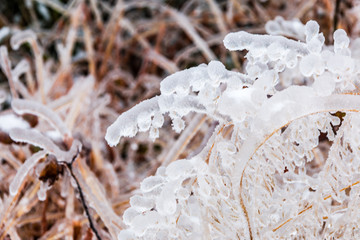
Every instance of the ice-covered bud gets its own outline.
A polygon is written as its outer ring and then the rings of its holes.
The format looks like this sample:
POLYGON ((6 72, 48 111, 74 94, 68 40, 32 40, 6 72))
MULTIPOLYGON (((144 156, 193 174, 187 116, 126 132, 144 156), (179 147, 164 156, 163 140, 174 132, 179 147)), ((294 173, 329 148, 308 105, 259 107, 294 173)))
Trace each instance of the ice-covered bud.
POLYGON ((312 20, 311 20, 306 23, 305 28, 306 42, 308 42, 313 38, 319 33, 319 26, 317 22, 312 20))
POLYGON ((322 33, 316 37, 312 38, 307 44, 307 47, 310 52, 316 53, 320 53, 322 49, 322 47, 325 41, 325 39, 322 33))
POLYGON ((334 51, 337 52, 339 50, 344 48, 348 48, 350 41, 348 37, 347 36, 346 32, 343 29, 339 29, 335 31, 333 35, 334 39, 334 51))
POLYGON ((151 125, 156 128, 159 128, 163 126, 164 120, 164 116, 160 113, 155 113, 152 120, 151 125))
POLYGON ((214 60, 209 63, 207 69, 209 77, 214 81, 217 82, 226 76, 227 72, 226 68, 225 67, 221 62, 217 61, 214 60))
POLYGON ((185 127, 185 121, 178 117, 175 117, 172 122, 172 125, 175 132, 180 133, 185 127))
POLYGON ((253 37, 249 34, 245 32, 241 31, 241 32, 234 33, 230 33, 226 36, 224 40, 224 44, 226 48, 232 51, 236 50, 240 50, 249 49, 253 41, 253 37))
POLYGON ((151 116, 147 113, 143 112, 139 114, 138 119, 138 123, 139 131, 143 132, 148 131, 151 125, 151 116))
POLYGON ((300 71, 304 76, 309 77, 314 74, 320 75, 321 74, 324 72, 325 65, 323 60, 322 60, 321 56, 315 54, 311 54, 307 56, 306 56, 301 59, 300 65, 299 67, 300 71))
POLYGON ((328 96, 332 94, 335 89, 335 80, 331 73, 327 72, 325 72, 325 73, 318 77, 316 77, 314 82, 312 86, 316 92, 319 96, 328 96))

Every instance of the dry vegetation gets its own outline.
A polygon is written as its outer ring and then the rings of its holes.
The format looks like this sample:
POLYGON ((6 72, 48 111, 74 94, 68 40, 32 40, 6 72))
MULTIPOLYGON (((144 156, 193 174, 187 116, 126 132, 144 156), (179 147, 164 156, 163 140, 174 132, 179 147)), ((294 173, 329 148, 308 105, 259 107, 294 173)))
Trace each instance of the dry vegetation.
POLYGON ((131 139, 123 139, 117 147, 110 148, 104 140, 106 129, 119 115, 141 101, 159 94, 160 81, 166 76, 179 70, 218 59, 229 69, 242 70, 243 54, 227 52, 222 43, 226 33, 242 30, 253 33, 264 33, 264 24, 279 15, 287 19, 299 18, 303 22, 312 19, 318 21, 326 39, 331 41, 333 31, 337 28, 344 28, 351 37, 359 36, 360 28, 355 1, 311 0, 298 1, 276 0, 261 1, 253 0, 201 0, 178 1, 149 0, 145 1, 99 0, 17 0, 13 1, 2 1, 0 5, 0 94, 1 103, 0 124, 0 239, 112 239, 116 239, 116 234, 123 226, 121 216, 129 204, 129 199, 137 190, 141 181, 154 173, 159 166, 165 166, 177 159, 192 156, 201 150, 217 124, 201 115, 189 115, 186 120, 188 126, 180 135, 171 130, 170 121, 166 122, 156 141, 148 140, 147 135, 141 134, 131 139), (13 194, 9 192, 10 185, 24 161, 34 154, 39 154, 39 158, 13 194), (21 126, 16 121, 25 126, 23 130, 26 134, 30 128, 37 129, 41 136, 28 134, 29 139, 20 139, 15 143, 9 135, 10 128, 21 126), (53 141, 57 149, 51 154, 43 154, 37 143, 38 136, 53 141), (59 163, 59 158, 64 151, 69 158, 59 163), (76 143, 81 143, 82 147, 79 153, 76 148, 76 143), (24 99, 19 101, 11 106, 12 99, 24 99))

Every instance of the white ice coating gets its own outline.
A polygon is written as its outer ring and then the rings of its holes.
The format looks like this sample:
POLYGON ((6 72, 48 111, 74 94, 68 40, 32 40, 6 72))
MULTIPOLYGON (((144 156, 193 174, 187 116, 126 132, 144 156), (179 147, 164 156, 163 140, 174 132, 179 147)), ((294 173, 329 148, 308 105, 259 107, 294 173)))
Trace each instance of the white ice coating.
POLYGON ((333 35, 334 39, 334 45, 335 53, 338 50, 346 48, 350 47, 349 46, 350 41, 346 33, 343 29, 337 29, 334 33, 333 35))
MULTIPOLYGON (((138 194, 130 199, 130 208, 124 212, 124 223, 128 226, 119 235, 119 239, 201 239, 202 235, 209 239, 248 239, 252 238, 277 239, 284 234, 285 238, 295 235, 286 228, 299 229, 296 221, 306 219, 313 225, 317 216, 322 221, 324 216, 303 215, 292 223, 280 224, 287 219, 295 219, 304 208, 302 204, 308 202, 311 194, 318 194, 319 202, 325 205, 322 194, 335 190, 321 189, 315 175, 309 177, 302 166, 314 159, 319 141, 320 132, 327 133, 327 138, 336 146, 339 136, 331 129, 342 122, 333 113, 338 111, 346 113, 346 118, 341 124, 350 123, 358 130, 357 117, 350 117, 360 112, 360 95, 355 94, 358 76, 358 61, 349 49, 349 39, 344 31, 338 29, 334 34, 334 48, 323 45, 325 40, 317 22, 309 21, 305 26, 300 23, 298 32, 294 33, 302 42, 279 36, 260 35, 243 32, 231 33, 224 38, 225 47, 230 50, 248 50, 245 73, 229 71, 220 62, 215 61, 179 72, 165 78, 161 84, 161 95, 143 102, 121 115, 108 130, 106 139, 110 145, 116 145, 122 136, 134 136, 136 132, 149 130, 152 138, 157 137, 164 120, 164 114, 169 113, 175 131, 181 131, 185 124, 182 118, 191 111, 203 113, 208 117, 219 122, 210 139, 199 154, 186 160, 178 160, 159 168, 156 174, 143 180, 138 194), (280 176, 280 185, 273 175, 280 176), (309 192, 309 188, 316 189, 316 193, 309 192), (294 199, 299 199, 299 205, 294 204, 294 199), (232 130, 222 131, 226 127, 232 130), (276 226, 282 226, 278 232, 276 226), (297 167, 299 172, 293 173, 297 167), (225 132, 230 133, 227 138, 225 132)), ((287 31, 285 24, 294 24, 281 19, 268 25, 271 31, 287 31)), ((360 141, 359 134, 350 138, 349 143, 358 147, 360 141)), ((347 171, 350 166, 342 163, 334 162, 347 171)), ((321 212, 323 208, 312 203, 312 209, 321 212)), ((331 184, 336 185, 335 189, 341 189, 338 182, 332 179, 331 184)), ((341 200, 337 191, 334 199, 341 200)), ((346 177, 339 175, 339 182, 346 177)), ((359 151, 355 146, 352 151, 359 151)))
POLYGON ((319 32, 320 27, 316 21, 311 20, 306 23, 305 28, 306 42, 308 42, 315 37, 316 37, 319 32))
POLYGON ((81 144, 78 140, 74 140, 71 147, 69 151, 65 151, 61 150, 58 146, 47 137, 37 130, 33 129, 25 129, 15 128, 10 130, 10 137, 15 141, 28 143, 43 148, 46 152, 51 153, 56 156, 58 162, 71 162, 72 158, 81 150, 81 144))
POLYGON ((27 114, 32 114, 40 117, 47 121, 54 129, 58 130, 60 134, 64 137, 71 137, 71 133, 67 128, 61 118, 53 110, 38 102, 29 100, 17 99, 13 99, 12 104, 11 102, 12 108, 16 113, 20 115, 27 114))
POLYGON ((131 137, 135 136, 138 131, 138 124, 142 121, 141 116, 147 117, 151 117, 160 110, 158 104, 158 97, 151 98, 153 99, 146 100, 135 106, 129 111, 126 112, 119 116, 115 122, 109 127, 108 127, 105 138, 110 146, 115 146, 119 142, 121 137, 131 137))
POLYGON ((214 108, 215 104, 214 100, 219 92, 219 87, 222 82, 228 82, 227 78, 228 74, 236 81, 240 82, 244 81, 244 76, 237 74, 229 74, 224 65, 217 61, 211 61, 208 66, 204 64, 197 67, 184 70, 171 75, 163 80, 160 87, 161 95, 148 100, 143 101, 135 106, 130 110, 120 115, 117 119, 107 130, 105 138, 110 146, 114 146, 120 141, 121 137, 132 137, 136 135, 138 131, 149 131, 150 138, 154 139, 158 137, 158 130, 162 125, 164 121, 163 115, 168 112, 173 121, 173 129, 177 132, 183 131, 186 123, 180 118, 191 112, 206 113, 209 109, 214 108))
POLYGON ((10 43, 11 47, 15 50, 18 50, 21 45, 27 42, 31 43, 32 42, 36 41, 37 37, 35 33, 31 30, 27 30, 23 31, 20 31, 15 34, 11 37, 10 43))
POLYGON ((33 169, 40 159, 41 160, 47 153, 48 152, 43 150, 36 153, 26 160, 17 171, 16 175, 15 176, 10 184, 9 191, 12 196, 16 195, 25 179, 31 169, 33 169))
POLYGON ((266 53, 265 49, 271 45, 271 44, 276 42, 280 45, 285 49, 289 49, 296 52, 300 56, 304 56, 309 53, 305 43, 294 41, 281 36, 272 36, 266 35, 252 34, 242 31, 234 33, 229 33, 225 38, 223 42, 226 48, 231 51, 241 50, 247 50, 251 51, 257 49, 261 51, 263 49, 263 53, 266 53))
POLYGON ((317 96, 315 92, 312 88, 303 86, 292 86, 283 91, 280 92, 265 102, 259 110, 254 119, 252 125, 253 133, 250 138, 245 141, 238 153, 241 160, 236 164, 235 171, 237 173, 232 180, 233 184, 237 184, 240 183, 240 177, 247 163, 254 154, 256 149, 261 145, 263 141, 273 133, 295 120, 308 115, 320 112, 331 112, 339 110, 346 112, 347 111, 360 111, 360 96, 356 95, 334 95, 323 97, 317 96))
POLYGON ((303 25, 299 19, 285 20, 282 16, 278 16, 273 20, 268 21, 265 25, 265 29, 268 34, 273 35, 278 35, 291 36, 295 38, 300 40, 304 40, 305 38, 305 26, 303 25))

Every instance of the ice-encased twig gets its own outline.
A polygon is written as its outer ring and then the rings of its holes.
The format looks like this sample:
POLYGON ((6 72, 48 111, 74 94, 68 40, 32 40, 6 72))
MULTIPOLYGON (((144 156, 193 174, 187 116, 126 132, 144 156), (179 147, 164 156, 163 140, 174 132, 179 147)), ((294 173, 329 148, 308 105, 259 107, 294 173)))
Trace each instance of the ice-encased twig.
POLYGON ((40 133, 39 131, 31 129, 23 129, 15 128, 10 131, 10 136, 14 141, 21 142, 29 143, 42 148, 48 152, 56 156, 58 162, 62 162, 69 163, 71 162, 73 157, 81 150, 81 144, 78 140, 74 140, 69 151, 63 151, 57 146, 48 138, 40 133))
POLYGON ((43 52, 39 44, 38 45, 36 34, 31 30, 26 30, 24 31, 20 31, 13 35, 10 41, 10 43, 13 49, 16 50, 23 44, 27 42, 31 45, 34 55, 35 59, 36 75, 39 87, 40 94, 42 102, 46 102, 46 98, 44 90, 44 69, 43 52))
POLYGON ((141 115, 150 118, 156 112, 160 110, 158 103, 158 96, 144 101, 138 104, 131 109, 131 111, 128 111, 119 116, 115 122, 108 128, 105 137, 106 140, 110 146, 115 146, 119 142, 121 137, 133 137, 138 131, 139 115, 141 115))
POLYGON ((36 153, 26 160, 17 171, 17 172, 10 185, 9 190, 10 194, 13 196, 15 196, 18 192, 29 171, 36 165, 38 161, 44 157, 47 153, 47 151, 43 150, 36 153))
POLYGON ((47 150, 49 152, 54 154, 55 155, 61 151, 52 141, 43 135, 38 131, 33 129, 23 129, 15 128, 10 130, 10 137, 15 141, 20 142, 24 142, 29 143, 47 150))
POLYGON ((58 130, 61 135, 65 138, 67 137, 71 137, 71 133, 67 128, 64 123, 58 115, 57 113, 56 113, 45 105, 39 103, 35 101, 18 99, 14 99, 12 102, 12 108, 16 113, 21 115, 24 114, 33 114, 42 118, 48 122, 54 129, 58 130))
POLYGON ((3 72, 8 79, 8 80, 10 87, 10 91, 13 97, 16 98, 18 97, 17 93, 15 89, 14 79, 13 78, 11 68, 11 64, 10 60, 8 56, 8 51, 6 47, 5 46, 1 46, 0 49, 0 67, 3 72))
POLYGON ((265 25, 265 29, 268 34, 273 35, 278 35, 292 37, 296 38, 296 39, 304 41, 305 39, 305 25, 301 23, 302 22, 298 19, 286 20, 282 17, 281 16, 277 16, 274 20, 268 21, 265 25))
POLYGON ((252 34, 242 31, 234 33, 229 33, 225 38, 223 42, 226 48, 231 51, 240 50, 248 50, 250 51, 257 48, 265 48, 269 47, 273 43, 277 43, 285 49, 293 50, 300 56, 304 56, 309 54, 308 50, 305 43, 294 41, 281 36, 272 36, 266 35, 252 34))

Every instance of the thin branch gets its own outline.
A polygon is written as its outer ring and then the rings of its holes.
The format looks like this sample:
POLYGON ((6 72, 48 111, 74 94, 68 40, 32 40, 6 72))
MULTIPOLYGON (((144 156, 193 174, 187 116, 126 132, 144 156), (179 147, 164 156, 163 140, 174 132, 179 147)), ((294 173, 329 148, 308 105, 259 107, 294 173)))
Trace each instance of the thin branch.
POLYGON ((72 177, 75 181, 79 192, 81 202, 86 213, 89 223, 90 227, 98 240, 101 240, 101 238, 97 230, 96 229, 90 214, 89 209, 86 203, 85 197, 84 195, 81 187, 78 180, 74 174, 72 170, 72 163, 76 160, 77 156, 77 155, 72 159, 71 163, 67 163, 66 165, 72 177))

